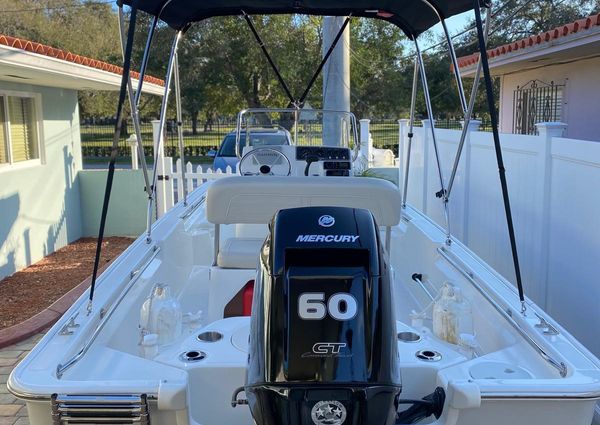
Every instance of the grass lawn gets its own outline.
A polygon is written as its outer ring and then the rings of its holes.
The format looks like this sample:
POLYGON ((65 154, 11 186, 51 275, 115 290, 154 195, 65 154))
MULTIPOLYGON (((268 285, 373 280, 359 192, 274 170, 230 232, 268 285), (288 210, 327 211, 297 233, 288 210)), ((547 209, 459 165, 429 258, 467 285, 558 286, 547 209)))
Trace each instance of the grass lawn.
MULTIPOLYGON (((199 131, 193 136, 191 129, 184 125, 184 144, 186 148, 195 147, 218 147, 225 136, 236 128, 232 125, 222 125, 211 131, 199 131)), ((82 147, 111 147, 114 127, 110 125, 82 125, 81 130, 82 147)), ((397 144, 398 134, 398 124, 394 121, 371 123, 370 130, 375 146, 379 147, 383 145, 397 144)), ((300 127, 298 133, 299 144, 312 145, 321 145, 321 125, 311 125, 310 129, 300 127)), ((145 147, 152 147, 152 129, 150 124, 142 124, 142 138, 145 147)), ((178 144, 177 132, 169 132, 164 146, 175 148, 178 144)), ((127 135, 122 135, 119 143, 120 147, 126 146, 127 135)), ((129 128, 129 135, 133 130, 129 128)))

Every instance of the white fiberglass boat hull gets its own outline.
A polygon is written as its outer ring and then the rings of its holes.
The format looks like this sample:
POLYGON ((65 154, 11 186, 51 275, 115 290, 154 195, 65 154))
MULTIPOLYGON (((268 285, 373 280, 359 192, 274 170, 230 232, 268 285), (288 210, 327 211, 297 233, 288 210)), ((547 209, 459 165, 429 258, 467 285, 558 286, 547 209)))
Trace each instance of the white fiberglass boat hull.
MULTIPOLYGON (((114 395, 132 395, 130 406, 138 406, 141 394, 147 397, 147 407, 152 424, 236 425, 253 423, 248 406, 230 407, 233 390, 244 385, 248 348, 249 317, 224 317, 224 308, 256 273, 255 269, 234 269, 213 266, 215 225, 207 220, 207 193, 212 184, 206 184, 190 195, 188 206, 177 205, 154 225, 152 244, 140 237, 99 279, 92 315, 86 314, 87 294, 82 296, 11 374, 8 385, 11 392, 26 401, 31 425, 52 424, 64 396, 95 395, 98 411, 115 401, 114 395), (145 358, 140 352, 139 314, 141 306, 156 283, 167 283, 173 291, 188 319, 176 341, 160 347, 152 358, 145 358), (216 341, 199 341, 198 335, 207 331, 218 332, 221 338, 216 341), (72 334, 60 333, 75 315, 78 326, 72 334), (190 359, 189 352, 203 353, 202 360, 190 359)), ((445 245, 445 233, 435 224, 414 209, 407 208, 400 223, 390 229, 390 263, 393 268, 393 289, 398 331, 417 335, 410 341, 398 341, 402 382, 402 398, 418 399, 430 393, 438 385, 446 391, 446 402, 440 419, 430 418, 423 422, 447 425, 564 425, 590 425, 600 393, 600 364, 596 358, 532 302, 528 300, 526 316, 521 314, 519 299, 513 287, 458 241, 445 245), (469 349, 440 340, 432 333, 429 293, 435 295, 446 280, 460 288, 472 306, 476 346, 469 349), (423 275, 419 283, 412 278, 415 273, 423 275), (432 359, 423 358, 422 353, 432 353, 432 359), (542 318, 548 327, 539 327, 542 318), (425 310, 424 317, 413 314, 425 310)), ((220 238, 265 238, 266 225, 233 224, 219 228, 220 238)), ((346 184, 360 183, 359 178, 346 178, 346 184)))

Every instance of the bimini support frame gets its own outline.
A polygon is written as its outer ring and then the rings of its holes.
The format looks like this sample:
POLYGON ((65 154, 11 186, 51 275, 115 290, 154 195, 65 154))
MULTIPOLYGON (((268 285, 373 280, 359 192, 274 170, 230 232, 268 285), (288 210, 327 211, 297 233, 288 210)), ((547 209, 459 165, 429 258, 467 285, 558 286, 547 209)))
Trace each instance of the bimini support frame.
MULTIPOLYGON (((159 153, 163 146, 164 142, 164 129, 167 109, 171 85, 173 78, 173 71, 175 64, 178 45, 183 33, 180 31, 175 35, 171 50, 165 78, 165 88, 160 111, 160 116, 158 142, 154 153, 154 167, 152 181, 152 189, 155 194, 156 192, 156 186, 158 178, 158 166, 159 153)), ((146 242, 151 243, 152 239, 151 235, 152 225, 154 199, 155 197, 150 198, 148 203, 147 218, 146 242)))
POLYGON ((174 81, 176 104, 178 140, 180 155, 180 172, 182 184, 178 186, 182 187, 182 192, 184 193, 178 195, 183 197, 183 202, 184 206, 187 206, 187 184, 185 170, 186 165, 185 162, 185 150, 183 132, 183 126, 181 92, 179 72, 179 60, 178 62, 179 55, 176 51, 174 61, 175 61, 174 68, 174 81))
POLYGON ((414 124, 416 104, 417 87, 418 83, 420 65, 419 64, 419 56, 415 56, 413 79, 412 88, 410 114, 409 123, 408 142, 405 166, 405 173, 403 183, 402 204, 402 208, 405 209, 407 200, 408 183, 410 164, 412 143, 414 135, 414 124))
POLYGON ((475 16, 477 31, 477 36, 487 98, 488 108, 491 120, 493 138, 502 192, 504 206, 508 230, 519 297, 521 304, 521 314, 526 315, 526 304, 523 287, 513 222, 508 189, 498 127, 498 119, 495 106, 492 80, 488 60, 479 0, 473 0, 473 5, 475 16))
MULTIPOLYGON (((469 131, 469 127, 473 113, 481 75, 482 67, 481 57, 480 56, 477 68, 474 78, 471 94, 467 111, 465 115, 463 127, 461 133, 460 139, 451 174, 448 182, 446 196, 446 202, 448 202, 454 183, 466 139, 467 132, 469 131)), ((487 45, 487 41, 491 25, 492 10, 491 6, 487 10, 485 25, 484 37, 487 45)), ((457 69, 455 64, 455 70, 457 69)))
MULTIPOLYGON (((138 82, 137 93, 134 95, 132 79, 130 73, 127 77, 127 90, 133 124, 137 142, 138 157, 141 163, 145 185, 145 191, 150 199, 153 195, 149 178, 143 143, 140 123, 138 106, 141 95, 147 61, 147 53, 149 50, 149 45, 145 51, 138 82)), ((121 5, 118 10, 121 50, 125 61, 125 49, 126 39, 125 20, 123 8, 121 5)), ((149 31, 148 40, 149 44, 151 42, 158 19, 154 18, 149 31)))
POLYGON ((446 244, 451 245, 451 238, 449 208, 448 204, 445 200, 445 195, 446 191, 438 146, 436 136, 432 105, 428 85, 422 54, 418 42, 415 37, 414 42, 418 59, 417 62, 419 66, 428 117, 436 162, 441 189, 436 194, 437 197, 442 199, 443 209, 446 226, 446 244))
POLYGON ((118 152, 118 145, 120 138, 122 128, 123 116, 123 108, 126 100, 131 66, 131 58, 136 24, 138 0, 132 2, 131 8, 130 23, 126 41, 123 68, 116 116, 115 127, 108 170, 99 229, 89 296, 87 308, 87 314, 90 315, 93 310, 93 300, 98 272, 103 240, 115 170, 116 159, 118 152))
POLYGON ((463 85, 459 67, 458 66, 458 61, 452 40, 449 32, 447 27, 445 19, 441 18, 440 21, 442 25, 445 36, 447 41, 449 52, 450 57, 454 68, 454 73, 457 85, 459 97, 461 104, 462 109, 466 120, 467 108, 467 104, 464 87, 463 85))

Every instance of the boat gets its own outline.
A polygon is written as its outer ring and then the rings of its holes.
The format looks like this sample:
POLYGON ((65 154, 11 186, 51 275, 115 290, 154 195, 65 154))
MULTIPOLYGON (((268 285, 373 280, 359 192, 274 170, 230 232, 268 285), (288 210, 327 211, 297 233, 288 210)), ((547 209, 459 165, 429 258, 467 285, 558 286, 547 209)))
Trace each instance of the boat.
MULTIPOLYGON (((483 75, 488 98, 517 282, 511 284, 440 225, 406 203, 406 191, 383 179, 354 175, 361 158, 356 121, 349 112, 318 111, 336 130, 323 135, 318 145, 301 144, 296 128, 305 96, 290 102, 291 108, 247 110, 239 114, 236 138, 276 116, 284 129, 292 120, 292 145, 238 147, 239 175, 214 180, 187 194, 166 214, 152 224, 153 189, 161 176, 145 172, 149 201, 148 229, 100 275, 97 263, 110 196, 116 148, 111 159, 92 286, 47 333, 8 378, 8 391, 26 402, 31 424, 263 425, 401 425, 417 423, 443 425, 590 425, 600 393, 600 361, 523 292, 486 55, 481 56, 477 80, 483 75)), ((129 77, 133 37, 138 10, 154 15, 140 72, 144 76, 154 30, 161 21, 177 30, 168 67, 161 119, 163 128, 168 98, 172 84, 181 116, 176 46, 191 23, 218 15, 242 15, 253 29, 252 15, 284 13, 369 17, 397 24, 417 47, 411 117, 412 129, 418 76, 424 86, 429 117, 433 117, 417 36, 439 21, 471 9, 475 13, 480 51, 484 52, 491 5, 467 0, 382 1, 288 0, 189 2, 182 0, 127 0, 119 7, 125 64, 114 138, 118 142, 124 102, 138 105, 139 99, 129 77), (123 6, 131 7, 129 28, 126 32, 123 6), (484 29, 482 5, 488 10, 484 29)), ((467 122, 472 115, 474 95, 467 103, 456 65, 457 83, 467 122)), ((451 188, 440 174, 440 207, 447 209, 451 188)), ((406 183, 411 165, 403 164, 406 183)))

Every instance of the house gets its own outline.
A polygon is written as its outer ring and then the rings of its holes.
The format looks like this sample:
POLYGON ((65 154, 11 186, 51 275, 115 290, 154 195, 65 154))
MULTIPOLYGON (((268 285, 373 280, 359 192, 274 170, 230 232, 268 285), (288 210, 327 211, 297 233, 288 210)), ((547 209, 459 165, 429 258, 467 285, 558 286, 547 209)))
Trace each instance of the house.
MULTIPOLYGON (((600 141, 598 126, 600 104, 600 13, 559 27, 537 35, 489 50, 488 55, 492 75, 500 77, 500 131, 505 133, 524 134, 535 134, 535 123, 544 122, 560 122, 568 124, 564 136, 569 138, 600 141)), ((458 62, 463 76, 474 76, 480 54, 476 54, 459 58, 458 62)))
MULTIPOLYGON (((80 177, 82 166, 77 90, 119 90, 122 71, 120 67, 29 41, 0 35, 0 279, 31 264, 83 235, 80 177)), ((145 93, 163 95, 163 81, 152 77, 146 77, 144 88, 145 93)))

